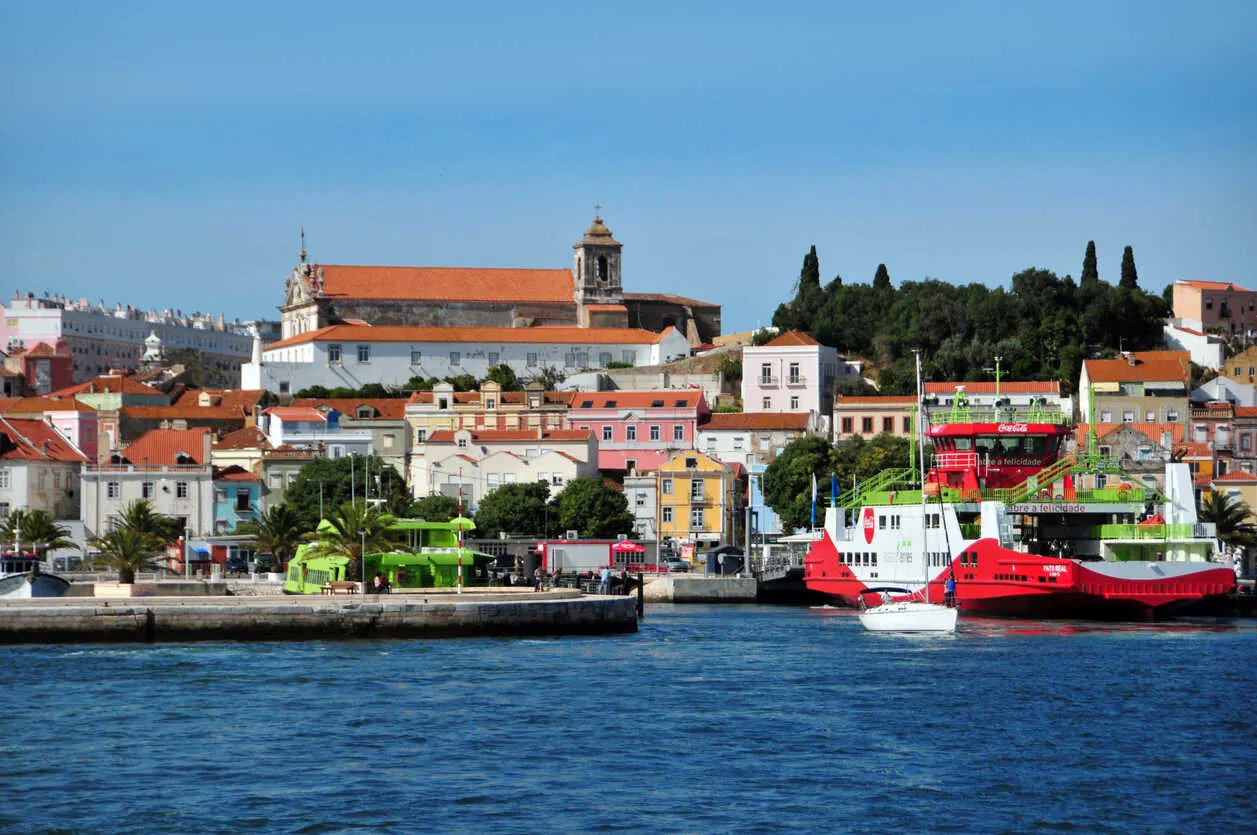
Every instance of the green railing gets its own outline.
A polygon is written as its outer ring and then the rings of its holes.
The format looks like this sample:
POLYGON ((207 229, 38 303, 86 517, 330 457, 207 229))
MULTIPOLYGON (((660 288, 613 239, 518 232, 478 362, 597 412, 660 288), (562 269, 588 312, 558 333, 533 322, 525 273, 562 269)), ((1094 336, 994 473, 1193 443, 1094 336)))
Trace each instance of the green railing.
POLYGON ((917 479, 915 471, 909 468, 893 468, 882 471, 864 482, 855 489, 844 493, 839 500, 839 506, 850 510, 869 503, 864 497, 877 493, 887 493, 892 485, 901 484, 916 486, 917 479))
POLYGON ((1059 425, 1069 425, 1073 419, 1067 416, 1059 408, 1031 407, 1014 408, 1002 407, 997 411, 992 407, 979 407, 958 403, 951 406, 927 406, 926 411, 927 420, 930 425, 965 423, 1035 423, 1059 425))
POLYGON ((1208 538, 1213 537, 1213 525, 1185 523, 1147 525, 1131 524, 1109 524, 1092 527, 1091 534, 1094 538, 1104 540, 1184 540, 1208 538))
POLYGON ((1025 500, 1044 489, 1050 489, 1051 485, 1072 471, 1076 464, 1075 460, 1071 455, 1066 455, 1049 466, 1030 476, 1018 486, 1004 490, 996 490, 997 494, 1001 494, 1001 500, 1008 504, 1015 504, 1025 500))

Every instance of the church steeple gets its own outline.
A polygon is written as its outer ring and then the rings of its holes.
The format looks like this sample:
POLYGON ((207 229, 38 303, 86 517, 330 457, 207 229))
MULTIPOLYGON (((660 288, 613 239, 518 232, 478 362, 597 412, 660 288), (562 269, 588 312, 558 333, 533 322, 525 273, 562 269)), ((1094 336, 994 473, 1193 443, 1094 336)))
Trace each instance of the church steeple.
POLYGON ((578 304, 621 304, 623 299, 621 272, 621 256, 622 244, 615 240, 599 213, 578 243, 573 246, 575 253, 575 299, 578 304))

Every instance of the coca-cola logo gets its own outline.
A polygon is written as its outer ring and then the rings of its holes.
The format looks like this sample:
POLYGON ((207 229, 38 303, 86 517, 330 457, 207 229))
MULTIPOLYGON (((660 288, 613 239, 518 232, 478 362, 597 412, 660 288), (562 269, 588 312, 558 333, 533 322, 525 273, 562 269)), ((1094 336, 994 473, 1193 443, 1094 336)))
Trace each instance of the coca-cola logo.
POLYGON ((873 508, 865 508, 863 516, 863 532, 866 543, 871 544, 874 536, 875 528, 875 514, 873 508))
POLYGON ((1028 433, 1028 425, 1023 423, 1021 424, 1004 424, 1002 423, 998 425, 997 430, 1000 433, 1028 433))

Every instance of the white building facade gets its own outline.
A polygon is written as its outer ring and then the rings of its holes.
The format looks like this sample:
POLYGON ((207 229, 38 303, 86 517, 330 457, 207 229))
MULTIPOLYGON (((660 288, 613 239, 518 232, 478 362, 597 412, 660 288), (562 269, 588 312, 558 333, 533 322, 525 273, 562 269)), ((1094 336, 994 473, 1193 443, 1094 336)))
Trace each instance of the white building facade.
POLYGON ((828 421, 831 412, 836 379, 842 378, 859 379, 860 364, 848 363, 839 357, 835 349, 820 344, 807 335, 794 330, 778 336, 763 346, 748 346, 743 351, 742 401, 744 413, 767 412, 814 413, 828 421))
POLYGON ((659 333, 629 328, 587 328, 565 327, 487 328, 333 325, 254 349, 253 358, 243 369, 243 388, 262 388, 286 396, 312 386, 360 388, 370 382, 400 387, 413 377, 440 378, 467 374, 482 380, 492 366, 507 365, 521 378, 532 378, 550 367, 566 374, 622 361, 636 365, 655 365, 690 355, 689 343, 674 327, 659 333))

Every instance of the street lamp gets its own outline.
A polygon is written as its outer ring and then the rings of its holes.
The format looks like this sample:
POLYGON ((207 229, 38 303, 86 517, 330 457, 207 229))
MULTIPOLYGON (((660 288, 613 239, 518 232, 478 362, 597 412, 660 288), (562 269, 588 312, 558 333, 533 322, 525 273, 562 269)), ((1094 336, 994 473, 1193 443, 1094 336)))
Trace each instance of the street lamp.
POLYGON ((366 531, 364 526, 360 531, 361 537, 361 555, 360 553, 361 567, 362 595, 365 599, 367 591, 367 584, 365 560, 365 537, 366 531))

